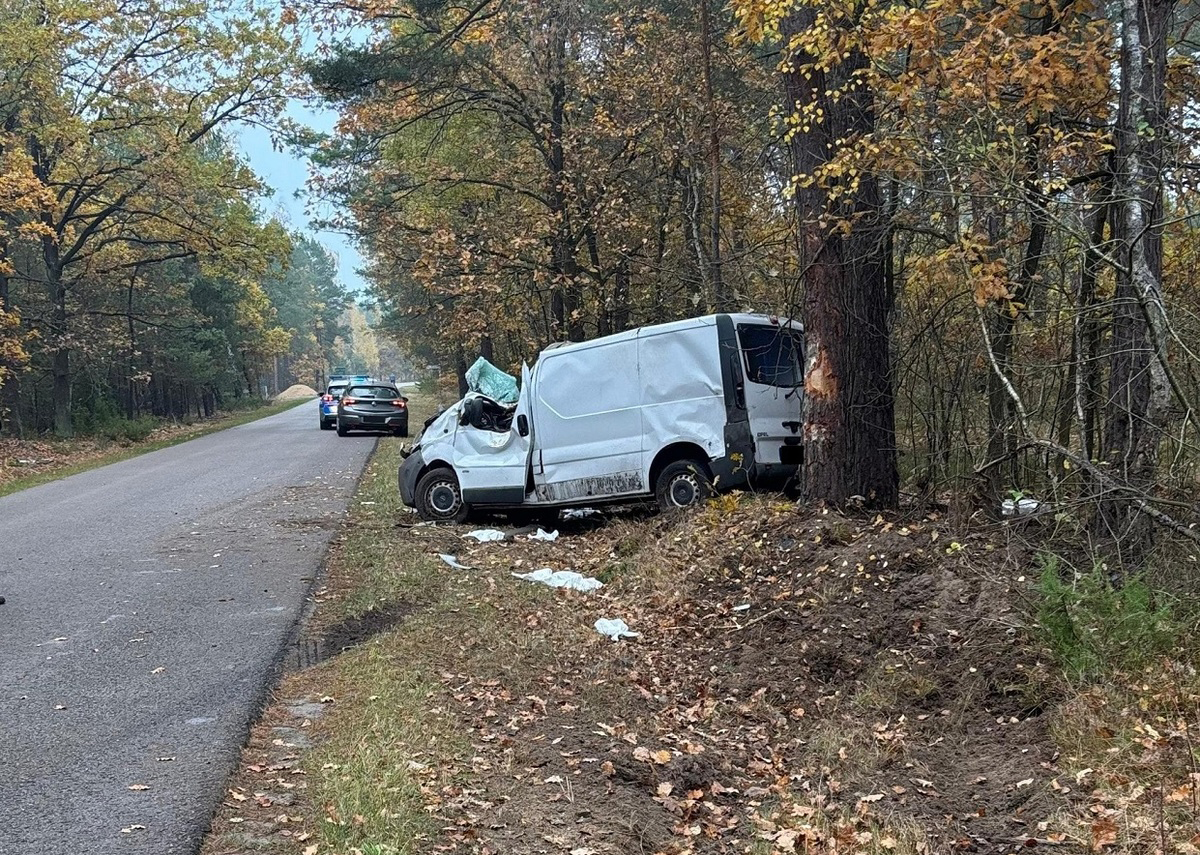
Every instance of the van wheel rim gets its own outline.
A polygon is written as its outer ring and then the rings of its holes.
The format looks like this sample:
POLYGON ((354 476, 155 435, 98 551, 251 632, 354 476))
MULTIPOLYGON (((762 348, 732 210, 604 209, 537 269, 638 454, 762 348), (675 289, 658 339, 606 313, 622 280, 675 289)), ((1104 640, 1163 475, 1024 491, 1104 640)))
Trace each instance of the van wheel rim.
POLYGON ((457 489, 448 482, 440 482, 433 485, 429 491, 429 505, 440 514, 452 514, 457 508, 459 498, 457 489))
POLYGON ((673 504, 680 507, 686 507, 696 502, 699 492, 699 484, 694 475, 681 475, 672 481, 670 488, 670 497, 673 504))

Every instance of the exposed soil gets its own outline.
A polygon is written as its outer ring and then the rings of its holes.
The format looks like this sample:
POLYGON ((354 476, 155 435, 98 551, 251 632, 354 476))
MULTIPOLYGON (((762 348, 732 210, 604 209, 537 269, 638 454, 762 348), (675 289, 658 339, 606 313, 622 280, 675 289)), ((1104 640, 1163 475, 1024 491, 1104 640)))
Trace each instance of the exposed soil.
POLYGON ((387 603, 372 608, 362 614, 347 618, 324 628, 315 628, 313 632, 305 632, 294 646, 284 664, 285 670, 294 671, 317 664, 361 644, 376 635, 394 628, 413 610, 409 603, 387 603))
MULTIPOLYGON (((452 715, 471 736, 467 755, 440 759, 456 784, 426 793, 439 835, 435 845, 412 850, 515 854, 626 855, 633 853, 1004 853, 1051 845, 1058 852, 1084 852, 1055 826, 1055 814, 1079 811, 1073 778, 1060 776, 1046 713, 1058 700, 1037 646, 1024 631, 1027 555, 992 540, 1006 530, 952 535, 936 514, 917 519, 855 518, 770 500, 744 499, 669 518, 632 511, 561 522, 556 542, 535 541, 502 519, 462 527, 421 525, 406 515, 396 527, 396 555, 453 555, 471 570, 453 570, 434 560, 441 583, 481 602, 503 632, 455 622, 420 665, 445 688, 429 697, 430 710, 452 715), (511 574, 541 567, 573 570, 605 581, 604 589, 587 595, 564 590, 533 598, 511 574), (590 627, 599 616, 624 619, 641 637, 612 642, 590 627), (480 545, 462 535, 481 525, 506 529, 513 537, 480 545)), ((313 824, 329 806, 298 803, 299 826, 272 802, 304 753, 274 727, 299 727, 284 707, 274 706, 255 733, 204 852, 294 851, 320 841, 313 824)), ((332 626, 319 607, 313 626, 328 649, 353 645, 401 621, 410 607, 398 603, 332 626)), ((320 697, 323 669, 312 669, 286 681, 287 696, 320 697)), ((338 598, 354 589, 335 571, 323 596, 338 598)))
POLYGON ((828 851, 869 841, 885 850, 1007 852, 1025 846, 1066 841, 1047 838, 1047 820, 1073 796, 1056 779, 1056 754, 1043 714, 1048 683, 1015 601, 1023 589, 1022 558, 975 535, 954 543, 936 518, 907 523, 799 511, 787 505, 752 502, 740 508, 626 523, 561 537, 557 543, 494 543, 464 548, 460 530, 412 531, 431 548, 457 551, 463 563, 491 571, 521 565, 565 567, 612 578, 633 554, 642 569, 657 563, 657 577, 611 586, 589 603, 577 594, 563 593, 561 617, 595 605, 624 619, 643 636, 614 644, 602 639, 562 653, 557 670, 539 676, 540 691, 518 695, 488 679, 454 674, 448 681, 476 735, 474 771, 480 786, 464 794, 456 820, 466 831, 450 835, 470 852, 736 852, 758 841, 780 851, 828 851))

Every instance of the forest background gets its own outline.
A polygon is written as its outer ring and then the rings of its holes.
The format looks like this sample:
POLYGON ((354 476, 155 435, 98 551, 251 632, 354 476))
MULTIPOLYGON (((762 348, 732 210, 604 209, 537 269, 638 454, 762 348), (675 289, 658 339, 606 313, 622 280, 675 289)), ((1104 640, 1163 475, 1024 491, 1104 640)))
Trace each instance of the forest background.
POLYGON ((328 2, 289 8, 269 4, 44 0, 0 15, 0 423, 7 432, 69 434, 110 420, 199 412, 294 381, 318 383, 333 366, 375 370, 354 332, 376 326, 416 365, 464 370, 478 353, 511 369, 546 345, 711 311, 756 310, 802 320, 806 337, 805 488, 811 498, 895 508, 903 490, 924 502, 951 492, 995 514, 1002 498, 1029 494, 1086 511, 1088 538, 1141 552, 1156 525, 1190 538, 1197 426, 1195 151, 1196 68, 1192 5, 1155 0, 1110 2, 734 0, 730 2, 563 0, 328 2), (360 242, 371 292, 355 307, 319 245, 262 214, 263 187, 229 142, 238 124, 263 125, 312 159, 311 191, 360 242), (341 113, 336 132, 318 135, 281 118, 290 97, 317 97, 341 113))

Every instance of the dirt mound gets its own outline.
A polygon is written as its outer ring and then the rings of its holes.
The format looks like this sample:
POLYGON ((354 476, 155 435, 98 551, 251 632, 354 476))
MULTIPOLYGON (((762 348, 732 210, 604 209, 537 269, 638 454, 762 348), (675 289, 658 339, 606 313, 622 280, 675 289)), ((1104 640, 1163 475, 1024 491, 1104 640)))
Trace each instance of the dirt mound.
POLYGON ((304 384, 295 384, 281 392, 274 398, 279 401, 297 400, 314 397, 319 394, 316 390, 309 386, 304 384))
MULTIPOLYGON (((542 853, 547 842, 601 853, 634 851, 693 852, 796 851, 997 852, 1054 842, 1052 818, 1078 798, 1058 782, 1057 757, 1044 714, 1048 684, 1017 605, 1025 589, 1021 557, 980 536, 952 539, 935 515, 906 523, 881 517, 854 519, 755 499, 677 517, 621 521, 548 544, 505 543, 466 548, 454 529, 419 534, 456 547, 469 566, 505 571, 516 563, 573 567, 612 583, 587 605, 627 620, 642 638, 616 644, 600 639, 562 650, 534 693, 497 691, 495 680, 484 682, 474 745, 483 752, 503 746, 489 764, 523 774, 486 776, 462 822, 488 842, 483 852, 542 853)), ((453 676, 459 698, 474 698, 471 680, 453 676)), ((577 596, 563 595, 561 617, 580 608, 577 596)))

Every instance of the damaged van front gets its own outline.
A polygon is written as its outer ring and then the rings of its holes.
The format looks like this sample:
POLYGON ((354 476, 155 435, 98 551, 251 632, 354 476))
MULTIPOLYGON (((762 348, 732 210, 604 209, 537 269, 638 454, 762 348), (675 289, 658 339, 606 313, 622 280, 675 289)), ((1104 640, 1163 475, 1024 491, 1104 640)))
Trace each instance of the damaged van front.
POLYGON ((401 500, 429 521, 462 522, 474 505, 518 506, 524 503, 525 475, 529 462, 529 420, 521 406, 530 386, 528 368, 523 369, 521 390, 516 380, 480 358, 466 374, 470 391, 464 398, 432 419, 427 425, 418 442, 403 462, 398 473, 401 500), (524 431, 514 421, 519 412, 524 431))

